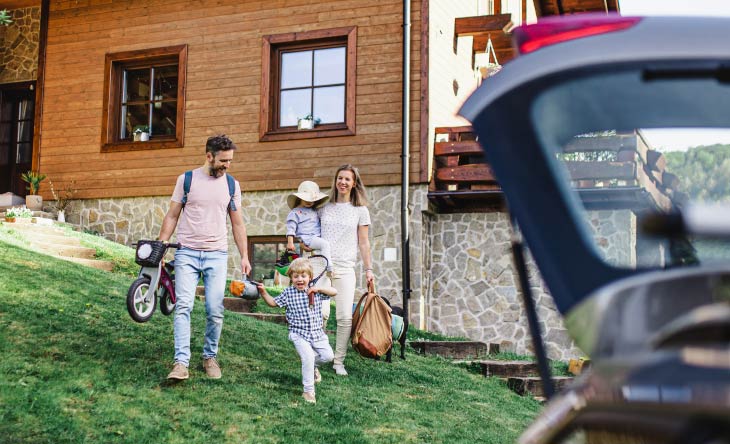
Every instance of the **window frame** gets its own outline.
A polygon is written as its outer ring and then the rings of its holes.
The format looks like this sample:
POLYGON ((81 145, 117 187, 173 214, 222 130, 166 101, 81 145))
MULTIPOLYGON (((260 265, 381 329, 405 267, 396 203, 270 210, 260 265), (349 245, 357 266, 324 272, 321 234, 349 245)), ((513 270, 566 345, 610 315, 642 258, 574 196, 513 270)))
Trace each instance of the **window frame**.
POLYGON ((105 75, 102 124, 101 147, 102 152, 179 148, 184 146, 184 122, 187 52, 187 44, 148 49, 128 51, 106 54, 104 71, 105 75), (121 94, 123 71, 129 68, 140 68, 156 64, 174 62, 176 61, 178 66, 177 105, 175 136, 156 136, 148 141, 131 141, 119 139, 119 131, 121 119, 121 94))
POLYGON ((259 141, 273 141, 356 135, 355 121, 356 107, 356 68, 357 26, 263 36, 262 57, 261 106, 259 128, 259 141), (345 123, 325 124, 319 125, 310 130, 299 130, 295 127, 278 128, 279 110, 279 56, 282 51, 318 49, 343 46, 346 48, 345 75, 345 123))

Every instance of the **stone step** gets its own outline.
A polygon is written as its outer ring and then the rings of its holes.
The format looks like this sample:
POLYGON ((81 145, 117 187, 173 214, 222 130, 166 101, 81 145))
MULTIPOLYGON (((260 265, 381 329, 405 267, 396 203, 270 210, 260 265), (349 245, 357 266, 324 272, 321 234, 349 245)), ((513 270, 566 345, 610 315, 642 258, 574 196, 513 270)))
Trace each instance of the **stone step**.
POLYGON ((25 234, 32 235, 36 234, 65 235, 65 230, 58 228, 53 225, 42 224, 27 222, 30 219, 22 219, 23 221, 18 223, 21 219, 16 219, 16 223, 8 223, 7 226, 25 234))
MULTIPOLYGON (((530 395, 534 397, 543 398, 546 396, 545 395, 540 377, 510 377, 506 379, 508 387, 520 395, 530 395)), ((556 393, 560 391, 568 385, 573 379, 573 377, 563 376, 554 376, 552 379, 556 393)))
POLYGON ((433 354, 444 357, 460 359, 469 357, 473 358, 481 356, 485 356, 491 353, 498 353, 499 349, 498 344, 487 344, 483 342, 473 341, 410 341, 409 344, 421 354, 433 354))
POLYGON ((33 233, 31 241, 42 245, 49 244, 63 245, 74 246, 82 246, 79 238, 64 235, 60 233, 52 233, 54 234, 37 232, 33 233))
POLYGON ((90 259, 80 258, 76 257, 56 256, 57 258, 73 262, 90 267, 91 267, 106 271, 112 271, 114 267, 114 263, 109 261, 90 259))
MULTIPOLYGON (((247 313, 251 313, 257 302, 257 300, 248 300, 236 297, 224 297, 223 304, 224 302, 224 309, 234 312, 246 314, 247 313)), ((196 298, 202 302, 205 302, 204 287, 200 286, 196 290, 196 298), (202 294, 198 292, 203 288, 202 294)))
POLYGON ((277 324, 287 325, 286 316, 283 314, 258 313, 257 313, 241 313, 245 316, 251 317, 260 320, 270 322, 279 323, 277 324))
POLYGON ((472 361, 480 365, 482 373, 485 377, 500 377, 502 378, 517 377, 539 376, 538 366, 536 362, 528 361, 515 361, 493 360, 485 360, 481 361, 472 361))
POLYGON ((50 254, 55 256, 80 258, 89 259, 94 259, 96 253, 96 249, 79 246, 48 243, 44 244, 38 242, 34 237, 31 241, 31 245, 37 250, 46 254, 50 254))

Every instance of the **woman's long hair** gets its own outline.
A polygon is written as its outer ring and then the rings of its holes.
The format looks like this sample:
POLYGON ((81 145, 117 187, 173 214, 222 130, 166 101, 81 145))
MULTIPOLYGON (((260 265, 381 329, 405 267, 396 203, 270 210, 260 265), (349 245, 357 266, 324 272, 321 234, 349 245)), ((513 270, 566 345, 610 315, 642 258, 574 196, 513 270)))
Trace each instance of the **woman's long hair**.
POLYGON ((334 178, 330 194, 331 197, 330 202, 337 202, 338 195, 338 191, 336 186, 339 173, 346 170, 352 172, 354 177, 354 185, 350 194, 350 201, 353 206, 367 206, 368 203, 365 188, 357 168, 350 164, 346 164, 339 167, 336 172, 334 178))

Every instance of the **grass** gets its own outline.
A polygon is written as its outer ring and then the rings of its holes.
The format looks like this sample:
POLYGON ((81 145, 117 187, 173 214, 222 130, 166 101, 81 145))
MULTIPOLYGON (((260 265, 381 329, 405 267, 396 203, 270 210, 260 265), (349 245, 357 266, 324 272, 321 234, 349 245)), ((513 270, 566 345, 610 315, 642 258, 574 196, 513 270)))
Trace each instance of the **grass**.
MULTIPOLYGON (((301 400, 300 362, 287 337, 286 327, 231 313, 226 314, 219 357, 224 377, 220 380, 206 380, 199 360, 206 317, 202 304, 197 304, 192 316, 193 356, 190 379, 176 385, 165 381, 172 364, 172 318, 157 313, 145 324, 134 323, 126 312, 125 295, 131 279, 127 272, 107 273, 31 252, 6 228, 0 227, 0 354, 0 441, 7 443, 87 443, 110 442, 148 443, 230 443, 241 442, 264 443, 513 443, 541 408, 534 400, 517 396, 498 381, 480 377, 437 357, 420 356, 410 351, 405 361, 396 358, 392 364, 363 359, 350 350, 347 360, 349 378, 336 377, 330 367, 323 369, 323 383, 317 387, 318 404, 309 406, 301 400)), ((124 270, 125 250, 108 245, 109 256, 124 270)))

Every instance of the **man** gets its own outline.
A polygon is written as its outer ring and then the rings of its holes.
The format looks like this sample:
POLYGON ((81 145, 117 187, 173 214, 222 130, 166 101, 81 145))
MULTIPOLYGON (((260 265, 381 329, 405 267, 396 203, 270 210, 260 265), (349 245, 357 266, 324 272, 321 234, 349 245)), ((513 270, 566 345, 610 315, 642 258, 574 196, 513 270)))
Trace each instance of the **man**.
POLYGON ((247 275, 251 269, 248 257, 246 229, 242 218, 240 185, 236 180, 233 196, 230 191, 226 171, 232 160, 236 146, 227 136, 221 135, 208 138, 206 145, 206 161, 203 166, 192 171, 192 180, 185 187, 185 174, 179 175, 171 200, 170 207, 164 218, 158 239, 167 242, 177 226, 177 241, 181 246, 175 254, 176 305, 174 319, 174 366, 167 379, 182 380, 189 378, 188 368, 191 356, 190 341, 190 314, 193 308, 196 288, 201 274, 205 287, 205 304, 207 317, 203 358, 203 367, 208 377, 216 379, 221 378, 221 370, 217 360, 218 344, 222 329, 224 308, 223 301, 227 275, 227 237, 226 214, 230 216, 234 240, 241 257, 241 270, 247 275))

